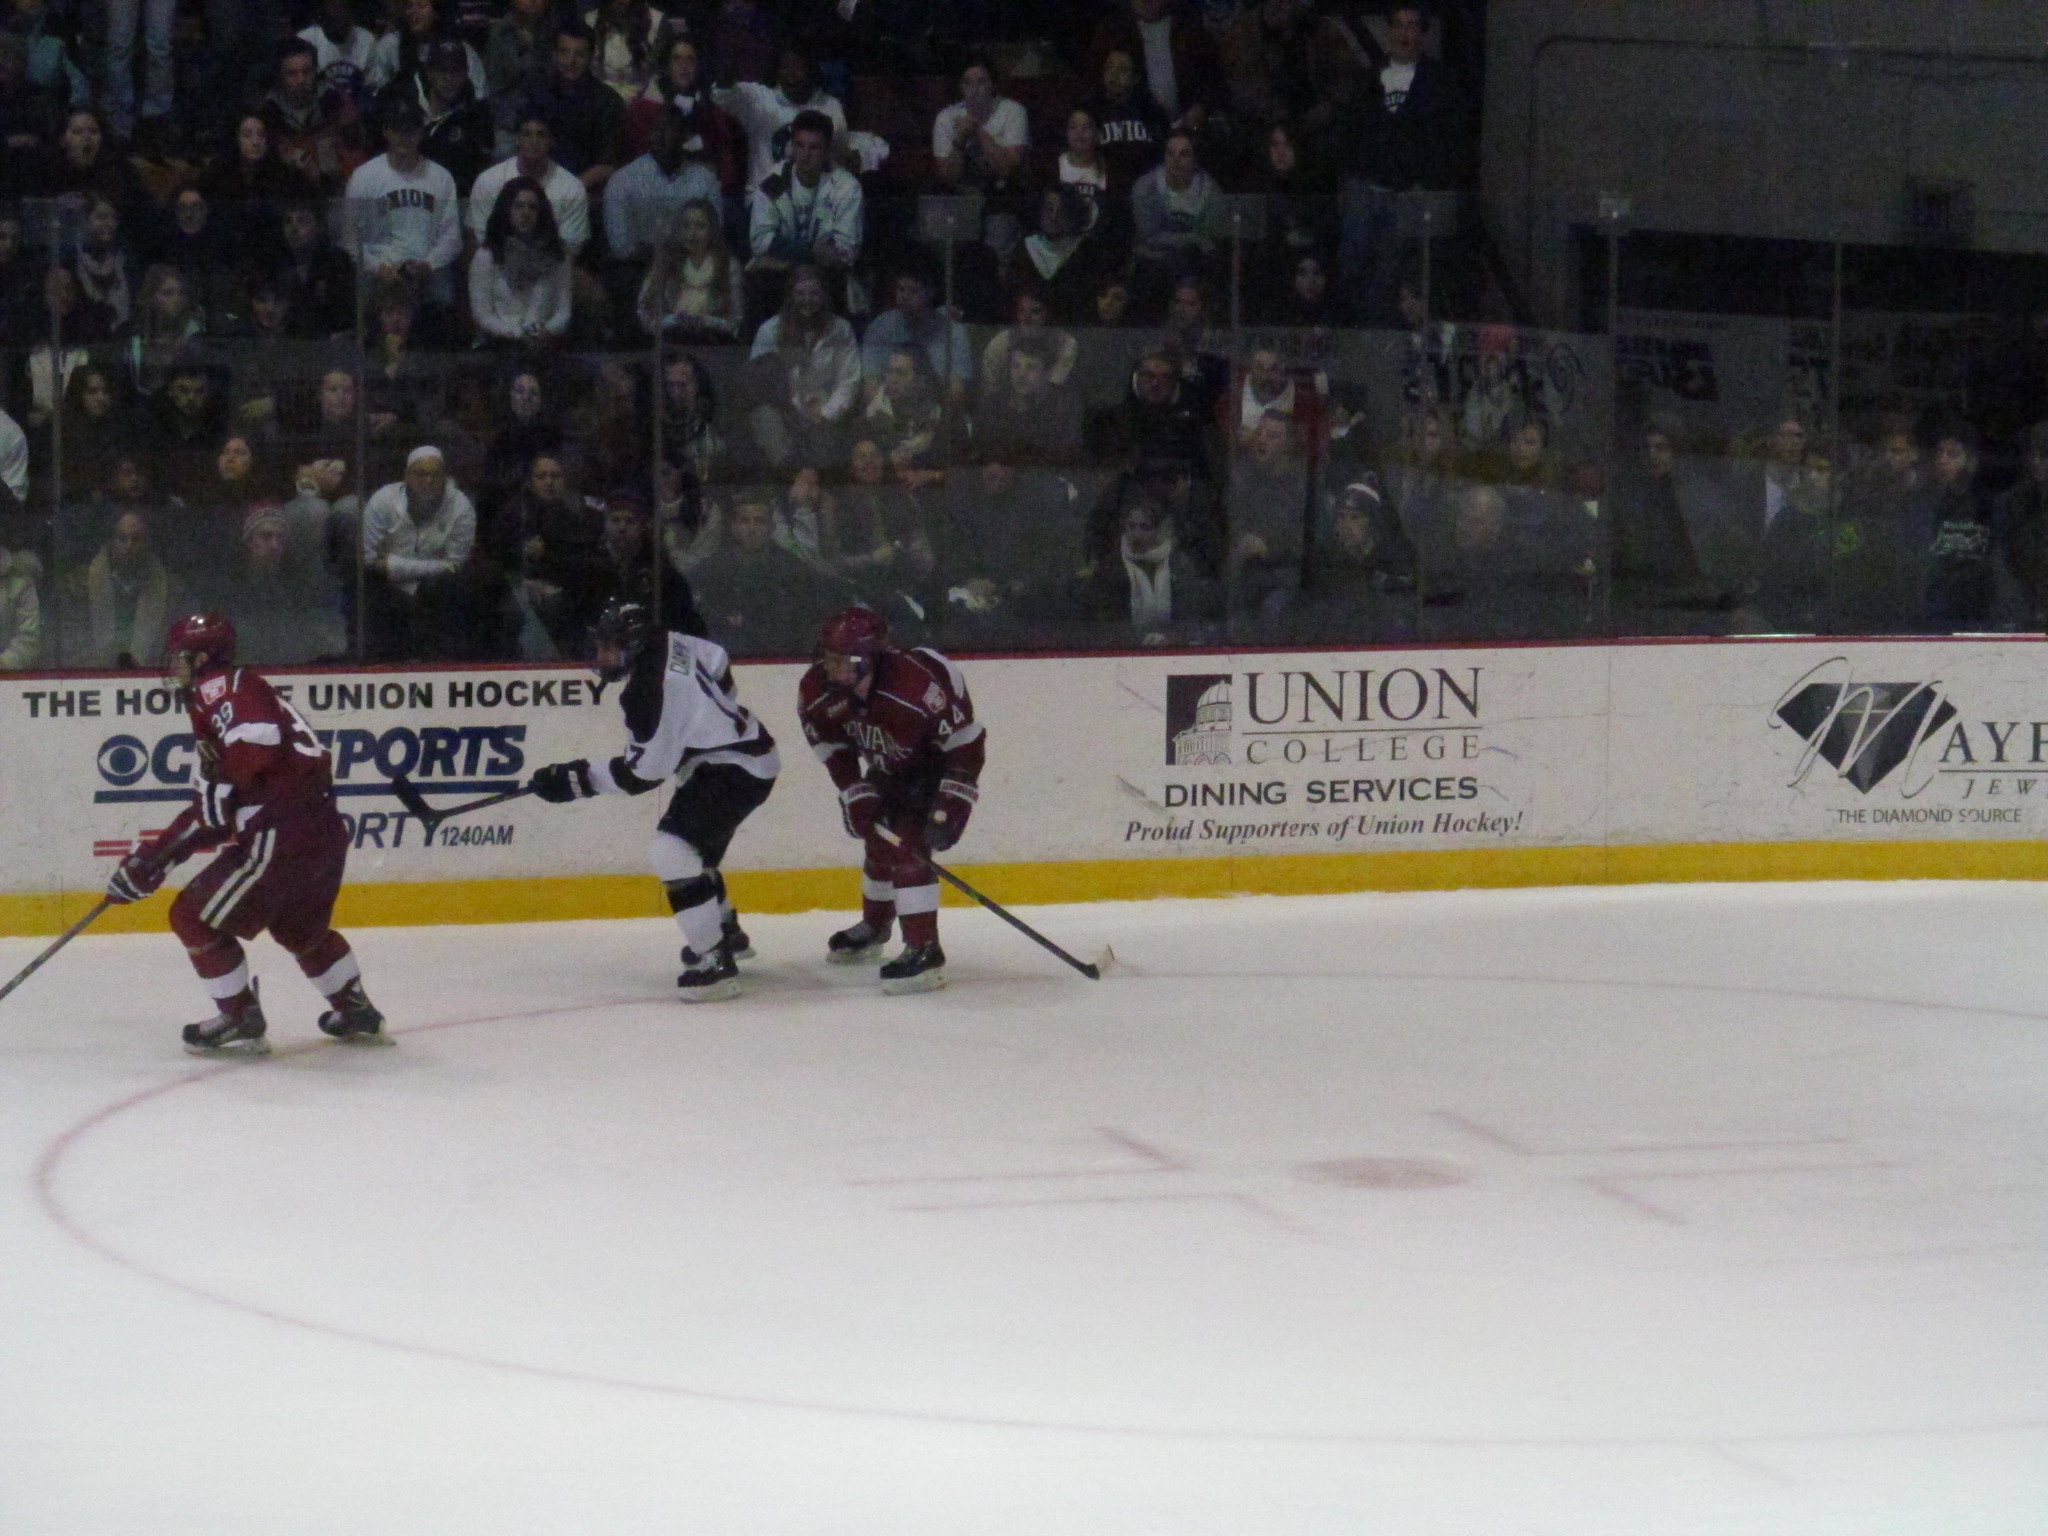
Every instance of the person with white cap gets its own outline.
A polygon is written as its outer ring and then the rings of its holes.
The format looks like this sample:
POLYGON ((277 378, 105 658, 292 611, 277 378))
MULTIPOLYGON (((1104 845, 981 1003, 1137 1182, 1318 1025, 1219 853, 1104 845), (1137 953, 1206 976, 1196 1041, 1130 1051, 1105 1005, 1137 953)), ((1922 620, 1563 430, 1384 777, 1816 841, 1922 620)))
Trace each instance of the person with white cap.
POLYGON ((378 660, 410 659, 423 648, 465 654, 483 640, 464 619, 475 608, 474 582, 466 575, 476 538, 477 516, 470 498, 450 481, 445 456, 440 448, 422 444, 408 455, 404 477, 373 492, 363 510, 361 554, 366 574, 370 649, 378 660))

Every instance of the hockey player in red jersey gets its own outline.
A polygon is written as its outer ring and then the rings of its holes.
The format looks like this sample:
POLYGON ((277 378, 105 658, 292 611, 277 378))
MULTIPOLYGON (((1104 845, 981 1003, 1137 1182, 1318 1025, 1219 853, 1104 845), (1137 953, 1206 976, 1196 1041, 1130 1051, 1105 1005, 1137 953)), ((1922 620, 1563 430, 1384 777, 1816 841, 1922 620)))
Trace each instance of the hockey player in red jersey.
POLYGON ((938 885, 927 858, 957 844, 975 805, 986 740, 959 667, 935 650, 893 647, 883 617, 866 607, 852 607, 829 618, 821 631, 817 659, 800 680, 799 713, 807 738, 837 787, 846 830, 864 843, 862 920, 829 939, 829 958, 837 963, 861 963, 879 958, 895 919, 901 919, 905 949, 881 967, 882 989, 894 993, 930 990, 943 985, 945 957, 937 939, 938 885))
POLYGON ((141 900, 159 888, 171 866, 194 852, 225 848, 179 895, 171 908, 170 923, 217 1007, 216 1018, 184 1028, 185 1047, 195 1054, 266 1053, 266 1020, 240 943, 267 929, 329 1002, 318 1027, 339 1040, 382 1042, 383 1019, 363 992, 357 963, 347 940, 330 926, 332 910, 343 876, 349 838, 335 803, 327 752, 298 712, 253 670, 234 666, 235 631, 226 617, 203 612, 173 622, 164 647, 168 683, 189 690, 188 708, 199 760, 195 800, 159 838, 132 851, 113 876, 106 893, 116 904, 141 900))

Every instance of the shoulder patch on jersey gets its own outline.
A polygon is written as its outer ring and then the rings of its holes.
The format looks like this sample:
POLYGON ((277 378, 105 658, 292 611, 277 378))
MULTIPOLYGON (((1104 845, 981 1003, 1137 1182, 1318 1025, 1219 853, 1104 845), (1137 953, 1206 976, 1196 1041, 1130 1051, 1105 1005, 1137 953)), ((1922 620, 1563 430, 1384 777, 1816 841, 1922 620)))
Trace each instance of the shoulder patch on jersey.
POLYGON ((217 674, 202 680, 200 687, 200 696, 203 702, 210 705, 219 701, 227 693, 229 680, 226 674, 217 674))
POLYGON ((927 709, 936 713, 944 710, 946 703, 946 697, 942 689, 935 682, 928 685, 923 701, 927 709))

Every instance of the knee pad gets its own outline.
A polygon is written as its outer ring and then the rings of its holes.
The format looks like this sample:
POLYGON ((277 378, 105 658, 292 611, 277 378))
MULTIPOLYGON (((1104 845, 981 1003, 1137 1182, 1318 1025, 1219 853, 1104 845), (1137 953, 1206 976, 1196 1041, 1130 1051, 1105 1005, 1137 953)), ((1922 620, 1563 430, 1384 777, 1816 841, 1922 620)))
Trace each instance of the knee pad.
POLYGON ((700 874, 687 879, 665 882, 665 888, 672 912, 681 912, 716 901, 718 892, 712 876, 700 874))
POLYGON ((666 884, 671 885, 702 875, 705 869, 700 854, 690 843, 672 833, 657 831, 652 837, 648 846, 648 860, 653 873, 666 884))

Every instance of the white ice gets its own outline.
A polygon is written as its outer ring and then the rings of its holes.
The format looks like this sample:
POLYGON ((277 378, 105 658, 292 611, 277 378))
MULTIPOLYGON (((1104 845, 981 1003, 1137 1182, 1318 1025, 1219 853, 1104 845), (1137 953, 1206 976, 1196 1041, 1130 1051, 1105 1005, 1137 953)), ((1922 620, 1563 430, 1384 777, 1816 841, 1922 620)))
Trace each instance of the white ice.
MULTIPOLYGON (((1094 985, 978 912, 945 914, 952 989, 898 1000, 821 956, 835 913, 749 920, 759 952, 742 1001, 687 1010, 672 1001, 674 929, 657 921, 359 931, 353 936, 400 1043, 378 1051, 319 1040, 310 991, 267 940, 254 947, 279 1051, 260 1063, 194 1063, 175 1038, 203 1001, 170 937, 84 938, 0 1007, 0 1532, 8 1536, 640 1536, 2040 1536, 2048 1511, 2048 890, 1947 884, 1368 896, 1040 908, 1029 916, 1078 953, 1112 942, 1123 964, 1094 985)), ((5 940, 0 978, 44 941, 5 940)))

